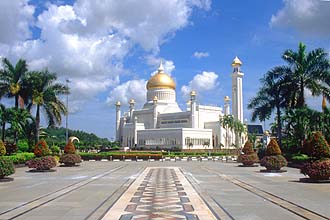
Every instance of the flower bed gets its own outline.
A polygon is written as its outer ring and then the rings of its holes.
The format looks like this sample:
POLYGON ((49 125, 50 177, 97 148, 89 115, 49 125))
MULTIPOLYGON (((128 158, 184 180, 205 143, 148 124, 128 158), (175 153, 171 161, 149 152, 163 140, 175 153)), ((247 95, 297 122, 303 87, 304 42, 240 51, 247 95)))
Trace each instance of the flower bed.
POLYGON ((0 179, 4 179, 3 178, 12 174, 15 173, 15 168, 14 170, 13 162, 8 158, 1 156, 0 157, 0 179))
POLYGON ((67 166, 73 166, 77 163, 81 163, 82 162, 81 157, 80 155, 76 154, 65 154, 60 157, 59 163, 64 163, 66 167, 67 166))
POLYGON ((267 170, 273 170, 277 171, 281 169, 282 167, 287 166, 287 162, 285 158, 281 155, 275 155, 271 156, 266 156, 260 161, 260 165, 266 167, 267 170))
POLYGON ((330 160, 325 160, 323 161, 317 161, 306 163, 304 165, 301 169, 301 173, 305 175, 308 175, 311 179, 316 180, 328 180, 330 177, 330 160))
POLYGON ((52 168, 56 167, 56 161, 54 157, 52 156, 46 156, 42 157, 38 157, 34 159, 27 161, 26 164, 29 168, 33 168, 37 170, 37 171, 46 170, 50 170, 52 168))

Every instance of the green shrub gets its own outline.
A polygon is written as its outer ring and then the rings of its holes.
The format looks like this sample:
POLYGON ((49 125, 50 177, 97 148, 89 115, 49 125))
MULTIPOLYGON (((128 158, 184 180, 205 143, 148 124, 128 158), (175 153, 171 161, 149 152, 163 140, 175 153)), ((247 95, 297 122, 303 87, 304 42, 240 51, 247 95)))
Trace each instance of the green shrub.
POLYGON ((10 159, 6 158, 7 157, 0 156, 0 179, 6 177, 4 176, 8 176, 14 173, 15 173, 15 171, 13 163, 10 159))
POLYGON ((277 139, 274 139, 272 138, 267 146, 266 153, 267 156, 280 155, 281 155, 281 150, 276 140, 277 139))
POLYGON ((25 140, 19 140, 17 144, 18 148, 18 151, 23 152, 28 152, 29 150, 29 145, 27 141, 25 140))
POLYGON ((4 156, 9 159, 15 164, 24 164, 28 161, 34 158, 35 158, 35 157, 34 153, 30 153, 24 152, 26 153, 18 153, 14 155, 8 156, 4 156))
POLYGON ((274 155, 270 156, 267 156, 263 157, 261 161, 260 160, 260 165, 266 167, 268 171, 269 170, 280 170, 282 167, 287 166, 287 160, 281 155, 274 155))
POLYGON ((59 163, 64 163, 66 167, 67 166, 73 166, 77 163, 81 163, 82 159, 81 161, 81 156, 77 154, 62 154, 60 158, 59 163))
POLYGON ((0 140, 0 156, 2 156, 6 155, 6 148, 2 140, 0 140))
POLYGON ((47 141, 41 140, 36 144, 36 145, 34 149, 34 153, 36 157, 41 157, 50 155, 51 153, 46 142, 47 141))
POLYGON ((296 162, 304 162, 309 160, 309 156, 305 154, 297 154, 291 157, 292 162, 293 161, 296 162))
POLYGON ((59 155, 60 153, 60 148, 58 146, 54 145, 53 146, 52 145, 50 149, 53 155, 59 155))

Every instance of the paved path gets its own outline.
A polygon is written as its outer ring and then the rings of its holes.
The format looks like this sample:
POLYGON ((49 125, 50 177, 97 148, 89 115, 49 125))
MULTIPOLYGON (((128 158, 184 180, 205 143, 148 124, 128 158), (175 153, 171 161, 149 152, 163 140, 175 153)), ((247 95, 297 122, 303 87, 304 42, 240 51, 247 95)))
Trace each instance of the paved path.
POLYGON ((211 220, 215 219, 236 220, 275 220, 279 219, 288 220, 300 220, 304 219, 319 220, 330 220, 329 200, 330 196, 330 184, 310 184, 298 182, 299 178, 305 177, 297 169, 287 168, 288 172, 279 174, 267 174, 259 172, 260 167, 243 168, 237 167, 237 163, 207 162, 85 162, 79 167, 58 167, 56 172, 50 173, 28 173, 26 167, 18 168, 13 176, 15 181, 6 183, 0 183, 0 220, 99 220, 152 219, 156 220, 167 219, 190 219, 211 220))

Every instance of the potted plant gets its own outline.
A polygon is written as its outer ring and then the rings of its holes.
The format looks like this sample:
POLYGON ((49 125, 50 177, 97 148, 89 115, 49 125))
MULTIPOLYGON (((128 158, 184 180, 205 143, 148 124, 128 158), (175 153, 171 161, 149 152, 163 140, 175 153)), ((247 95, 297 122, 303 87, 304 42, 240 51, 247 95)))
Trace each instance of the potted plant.
POLYGON ((33 168, 33 169, 29 171, 34 172, 39 172, 56 171, 52 169, 50 169, 56 167, 57 164, 55 158, 52 156, 50 156, 51 152, 48 147, 47 143, 43 140, 40 140, 36 145, 34 148, 34 153, 36 157, 36 158, 33 159, 26 162, 26 163, 29 168, 33 168))
POLYGON ((75 140, 79 141, 79 139, 75 137, 70 137, 68 142, 66 146, 64 148, 64 153, 65 154, 61 155, 59 162, 64 164, 64 166, 74 166, 78 163, 81 163, 81 156, 78 154, 76 152, 75 145, 74 147, 73 141, 75 140))
POLYGON ((2 140, 0 140, 0 182, 8 181, 12 181, 14 179, 12 178, 5 178, 8 176, 14 173, 15 173, 15 171, 13 163, 9 158, 4 157, 4 156, 6 153, 6 149, 4 144, 2 140))
POLYGON ((261 160, 260 163, 260 165, 266 167, 266 170, 261 170, 261 172, 286 172, 285 170, 281 170, 282 167, 287 166, 287 160, 280 154, 282 153, 280 148, 276 140, 272 138, 267 146, 267 147, 265 155, 261 160))
POLYGON ((248 139, 247 141, 244 145, 243 150, 242 148, 242 152, 238 157, 238 162, 244 164, 241 166, 248 167, 254 166, 254 162, 255 164, 258 160, 258 157, 256 152, 254 152, 252 144, 248 139))
MULTIPOLYGON (((330 176, 330 148, 328 143, 324 137, 321 132, 313 132, 309 140, 305 142, 303 148, 303 152, 309 156, 310 160, 309 162, 305 163, 301 169, 301 173, 308 176, 310 181, 316 182, 329 180, 330 176)), ((304 179, 300 179, 303 181, 304 179)))

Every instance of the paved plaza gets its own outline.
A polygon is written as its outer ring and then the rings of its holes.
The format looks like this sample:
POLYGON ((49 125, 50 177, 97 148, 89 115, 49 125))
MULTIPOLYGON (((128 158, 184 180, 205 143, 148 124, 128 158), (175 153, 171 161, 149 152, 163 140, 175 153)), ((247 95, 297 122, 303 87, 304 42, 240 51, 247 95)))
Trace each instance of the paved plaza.
POLYGON ((85 219, 120 220, 174 219, 179 220, 183 219, 192 220, 234 219, 240 220, 311 219, 315 220, 330 219, 330 184, 299 183, 299 178, 305 177, 296 168, 286 168, 288 172, 279 174, 271 173, 259 173, 260 167, 238 167, 237 163, 185 161, 177 162, 170 161, 160 162, 83 162, 79 167, 56 167, 57 172, 37 173, 27 172, 27 167, 16 168, 13 182, 0 183, 0 219, 35 220, 81 220, 85 219))

